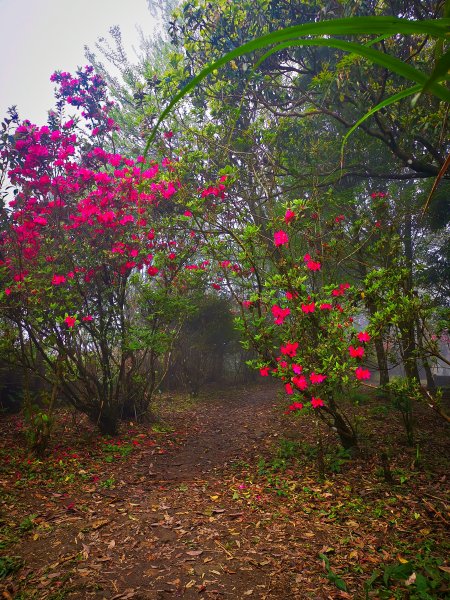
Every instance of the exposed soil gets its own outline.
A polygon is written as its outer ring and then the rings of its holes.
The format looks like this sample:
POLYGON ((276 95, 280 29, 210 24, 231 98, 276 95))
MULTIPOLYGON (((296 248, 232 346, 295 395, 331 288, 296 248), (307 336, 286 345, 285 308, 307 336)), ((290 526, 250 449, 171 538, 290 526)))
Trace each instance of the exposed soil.
MULTIPOLYGON (((161 413, 163 427, 124 425, 120 440, 103 440, 83 421, 64 414, 49 458, 38 463, 17 449, 23 442, 22 424, 16 417, 2 417, 4 467, 1 477, 2 488, 3 554, 18 563, 0 584, 3 599, 163 599, 168 598, 303 599, 365 598, 364 583, 370 597, 409 598, 392 582, 392 596, 375 595, 367 580, 390 563, 419 565, 421 556, 446 575, 444 539, 449 520, 445 458, 448 428, 430 412, 419 409, 421 424, 417 447, 411 449, 395 439, 402 438, 398 416, 365 412, 362 455, 352 460, 337 451, 331 432, 322 432, 328 478, 320 482, 318 478, 313 416, 295 420, 283 414, 272 385, 226 391, 181 408, 177 399, 166 398, 161 413), (389 446, 390 464, 395 482, 389 486, 380 472, 379 450, 389 446)), ((447 597, 448 585, 443 579, 434 591, 436 599, 447 597)))

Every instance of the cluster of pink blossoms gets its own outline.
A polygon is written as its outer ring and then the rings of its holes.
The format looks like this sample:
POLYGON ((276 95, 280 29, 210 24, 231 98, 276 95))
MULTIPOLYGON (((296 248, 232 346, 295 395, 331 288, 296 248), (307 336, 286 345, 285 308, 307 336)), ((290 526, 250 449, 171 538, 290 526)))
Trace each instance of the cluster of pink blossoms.
MULTIPOLYGON (((148 278, 163 274, 163 268, 154 264, 155 258, 170 272, 180 268, 175 263, 180 255, 187 257, 197 250, 198 240, 179 237, 167 241, 166 235, 158 234, 152 222, 155 210, 178 193, 182 184, 171 175, 174 171, 173 161, 165 158, 160 165, 141 156, 136 159, 105 151, 100 145, 101 137, 118 128, 108 113, 113 103, 107 101, 104 81, 88 66, 73 77, 68 73, 55 73, 51 78, 59 87, 57 93, 59 110, 67 103, 81 111, 82 127, 76 117, 63 122, 58 120, 61 113, 52 113, 48 125, 39 127, 26 121, 16 127, 9 146, 2 149, 2 157, 10 166, 8 176, 19 192, 9 204, 11 209, 1 237, 2 252, 1 269, 7 282, 4 293, 11 302, 19 301, 23 294, 36 295, 38 303, 51 285, 58 293, 63 309, 65 296, 73 299, 78 294, 81 307, 88 293, 86 286, 103 280, 107 268, 112 286, 135 270, 142 270, 148 278)), ((224 198, 227 176, 223 176, 217 184, 200 191, 200 196, 224 198)), ((76 316, 69 315, 61 320, 71 329, 78 323, 76 316)), ((207 261, 199 265, 183 265, 188 269, 204 269, 207 261)), ((86 313, 79 321, 87 322, 95 318, 86 313)), ((184 215, 193 215, 187 209, 184 215)))
MULTIPOLYGON (((280 347, 280 356, 276 359, 278 363, 276 369, 269 366, 260 367, 260 375, 266 377, 271 373, 281 377, 287 394, 292 395, 297 392, 305 392, 311 386, 316 386, 324 383, 327 379, 327 375, 313 371, 307 375, 304 372, 303 366, 295 361, 300 346, 299 342, 287 342, 280 347)), ((370 371, 359 366, 355 370, 355 377, 359 380, 366 380, 370 378, 370 371)), ((349 353, 352 358, 362 358, 365 352, 362 346, 359 347, 349 346, 349 353)), ((323 399, 312 395, 311 402, 312 408, 319 408, 325 405, 323 399)), ((362 343, 370 342, 371 337, 367 332, 363 331, 357 334, 358 340, 362 343)), ((295 402, 289 406, 289 412, 303 408, 303 403, 295 402)))

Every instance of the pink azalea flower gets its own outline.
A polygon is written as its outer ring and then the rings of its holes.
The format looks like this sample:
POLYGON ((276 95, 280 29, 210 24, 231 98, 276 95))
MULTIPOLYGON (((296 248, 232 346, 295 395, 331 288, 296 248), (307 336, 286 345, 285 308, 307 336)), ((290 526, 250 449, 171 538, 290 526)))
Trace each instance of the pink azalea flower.
POLYGON ((292 395, 294 392, 292 385, 290 383, 286 383, 288 384, 285 384, 285 390, 287 394, 292 395))
POLYGON ((248 300, 244 300, 242 303, 242 305, 243 307, 248 309, 249 308, 252 306, 252 302, 248 300))
POLYGON ((355 371, 356 378, 359 380, 366 380, 370 379, 371 376, 370 371, 359 366, 355 371))
POLYGON ((312 397, 311 402, 312 407, 315 408, 321 407, 324 406, 324 401, 320 398, 312 397))
POLYGON ((314 271, 319 271, 321 268, 321 264, 322 263, 310 260, 306 262, 306 266, 309 270, 314 271))
POLYGON ((317 374, 313 372, 310 375, 310 380, 312 384, 319 384, 323 382, 326 378, 328 376, 326 376, 322 374, 317 374))
POLYGON ((315 303, 313 302, 309 304, 302 304, 301 309, 305 314, 310 313, 314 313, 315 311, 315 303))
POLYGON ((326 303, 324 303, 319 306, 320 310, 332 310, 333 308, 332 304, 326 303))
POLYGON ((369 342, 371 338, 371 337, 367 332, 363 331, 357 334, 357 337, 360 342, 369 342))
POLYGON ((64 320, 67 325, 69 328, 73 328, 75 326, 76 322, 76 317, 71 316, 67 316, 64 320))
POLYGON ((355 347, 351 346, 349 348, 349 353, 351 357, 356 358, 361 358, 363 357, 365 352, 363 347, 362 346, 354 348, 355 347))
POLYGON ((288 244, 289 240, 287 233, 282 230, 279 231, 274 233, 274 240, 275 246, 279 247, 288 244))
POLYGON ((292 369, 294 373, 298 375, 302 373, 302 366, 297 364, 292 364, 292 369))
POLYGON ((264 377, 267 377, 269 375, 270 367, 266 366, 267 367, 260 368, 260 375, 264 377))
POLYGON ((296 387, 302 391, 306 390, 308 387, 308 383, 305 376, 301 375, 295 377, 293 377, 292 380, 296 387))
POLYGON ((296 217, 295 212, 287 208, 284 219, 286 223, 287 224, 288 224, 296 217))
POLYGON ((285 318, 291 313, 290 309, 288 308, 283 309, 277 305, 273 305, 271 311, 275 319, 275 324, 279 325, 283 323, 285 318))
POLYGON ((296 356, 296 352, 299 345, 298 342, 291 343, 289 342, 282 346, 281 346, 280 350, 282 354, 288 356, 292 357, 296 356))
POLYGON ((65 282, 66 281, 66 277, 63 275, 54 274, 52 280, 52 285, 59 285, 65 282))
POLYGON ((288 408, 287 414, 294 411, 301 410, 303 409, 303 404, 299 402, 293 402, 288 408))

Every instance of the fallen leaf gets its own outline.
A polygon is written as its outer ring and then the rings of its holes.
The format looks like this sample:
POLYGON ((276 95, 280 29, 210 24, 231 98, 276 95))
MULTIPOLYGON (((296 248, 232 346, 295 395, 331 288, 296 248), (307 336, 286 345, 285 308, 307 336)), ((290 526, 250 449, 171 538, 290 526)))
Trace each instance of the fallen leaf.
POLYGON ((254 590, 252 589, 250 589, 246 591, 242 594, 245 596, 249 596, 252 595, 254 590))
POLYGON ((110 521, 107 519, 99 519, 94 521, 93 521, 90 526, 92 529, 96 530, 108 524, 109 524, 110 521))
POLYGON ((450 573, 450 567, 443 566, 439 566, 438 568, 443 571, 447 573, 450 573))
POLYGON ((187 551, 186 554, 190 556, 199 556, 204 553, 203 552, 202 550, 194 550, 190 551, 187 551))

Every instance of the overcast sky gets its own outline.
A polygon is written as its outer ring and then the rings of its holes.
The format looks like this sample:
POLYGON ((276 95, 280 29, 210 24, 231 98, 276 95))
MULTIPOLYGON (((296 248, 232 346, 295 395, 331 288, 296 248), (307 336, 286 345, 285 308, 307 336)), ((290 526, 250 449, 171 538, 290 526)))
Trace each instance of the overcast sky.
POLYGON ((75 68, 86 64, 84 45, 94 46, 95 41, 102 36, 107 37, 109 28, 114 25, 119 25, 122 32, 124 45, 130 57, 134 56, 132 46, 139 47, 139 35, 136 28, 137 23, 145 33, 151 33, 153 20, 147 8, 146 0, 0 0, 0 20, 2 24, 0 39, 0 122, 6 115, 6 109, 16 103, 21 119, 27 118, 37 124, 45 124, 47 112, 53 105, 53 84, 48 80, 53 71, 62 70, 73 72, 75 68))

